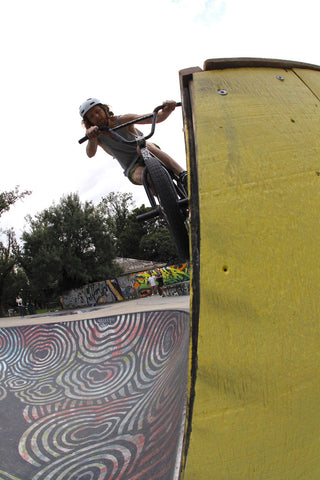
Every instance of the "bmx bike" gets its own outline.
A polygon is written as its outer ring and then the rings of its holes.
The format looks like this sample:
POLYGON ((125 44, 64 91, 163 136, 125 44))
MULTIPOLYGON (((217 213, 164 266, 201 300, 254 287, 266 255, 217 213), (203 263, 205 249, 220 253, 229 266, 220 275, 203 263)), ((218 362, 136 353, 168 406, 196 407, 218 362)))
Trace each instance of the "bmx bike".
MULTIPOLYGON (((160 105, 154 109, 152 114, 147 115, 135 120, 110 128, 106 126, 101 126, 98 128, 111 134, 119 141, 128 144, 136 144, 137 150, 142 158, 145 166, 143 173, 143 184, 152 209, 147 212, 136 217, 141 221, 157 217, 164 218, 181 260, 189 260, 189 217, 188 194, 183 184, 178 176, 168 168, 153 154, 147 148, 146 141, 153 136, 155 129, 158 112, 166 106, 160 105), (147 135, 139 134, 132 140, 128 140, 123 137, 116 131, 124 127, 135 124, 152 117, 151 129, 147 135)), ((88 139, 87 135, 78 141, 82 143, 88 139)), ((180 102, 175 105, 181 106, 180 102)))

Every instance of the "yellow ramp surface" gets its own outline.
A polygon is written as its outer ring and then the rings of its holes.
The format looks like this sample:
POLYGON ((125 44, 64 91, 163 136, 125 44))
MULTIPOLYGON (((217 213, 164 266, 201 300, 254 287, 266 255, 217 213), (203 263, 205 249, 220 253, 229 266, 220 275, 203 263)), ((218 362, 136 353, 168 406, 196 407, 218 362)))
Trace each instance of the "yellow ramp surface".
POLYGON ((320 291, 319 239, 320 181, 320 67, 290 62, 242 59, 234 61, 206 61, 204 70, 197 68, 180 72, 185 121, 187 150, 191 180, 193 262, 192 331, 192 376, 189 397, 189 414, 183 479, 188 480, 244 480, 257 479, 320 480, 320 291))

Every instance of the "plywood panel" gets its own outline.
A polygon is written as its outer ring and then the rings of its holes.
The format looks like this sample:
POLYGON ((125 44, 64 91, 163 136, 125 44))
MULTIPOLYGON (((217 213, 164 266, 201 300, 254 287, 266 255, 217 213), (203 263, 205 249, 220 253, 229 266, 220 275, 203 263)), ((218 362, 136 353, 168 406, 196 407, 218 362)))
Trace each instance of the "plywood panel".
MULTIPOLYGON (((188 139, 194 135, 195 159, 189 159, 191 172, 196 169, 198 181, 200 236, 200 278, 198 364, 191 436, 184 478, 202 480, 299 479, 318 480, 320 475, 320 397, 319 258, 320 148, 319 131, 320 125, 319 102, 313 92, 293 70, 261 68, 238 68, 194 73, 190 89, 193 133, 187 132, 188 139)), ((308 81, 312 76, 313 90, 320 86, 320 73, 303 71, 303 77, 308 81)))

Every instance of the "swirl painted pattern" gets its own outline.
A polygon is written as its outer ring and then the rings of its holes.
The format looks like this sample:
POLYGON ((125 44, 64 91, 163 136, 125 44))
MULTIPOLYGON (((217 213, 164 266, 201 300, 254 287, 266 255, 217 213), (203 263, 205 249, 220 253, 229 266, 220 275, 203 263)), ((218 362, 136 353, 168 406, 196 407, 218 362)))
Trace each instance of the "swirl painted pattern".
POLYGON ((12 448, 0 442, 0 479, 35 480, 117 480, 164 480, 176 478, 175 467, 179 459, 179 446, 183 426, 187 387, 187 374, 189 339, 189 316, 186 312, 164 311, 129 314, 103 318, 42 325, 0 329, 0 420, 3 432, 10 432, 12 448))

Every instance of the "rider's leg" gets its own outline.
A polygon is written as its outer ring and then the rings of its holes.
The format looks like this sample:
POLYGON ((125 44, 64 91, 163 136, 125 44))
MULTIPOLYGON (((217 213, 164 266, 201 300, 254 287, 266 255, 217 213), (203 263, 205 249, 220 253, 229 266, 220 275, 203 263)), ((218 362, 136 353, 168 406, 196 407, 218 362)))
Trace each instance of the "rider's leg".
MULTIPOLYGON (((188 191, 187 178, 187 172, 168 155, 153 144, 148 144, 148 150, 152 152, 160 160, 179 177, 187 192, 188 191)), ((143 173, 144 167, 137 162, 131 169, 128 174, 129 180, 134 184, 139 185, 143 185, 143 173)), ((155 193, 150 177, 149 182, 154 195, 155 193)))
POLYGON ((145 167, 141 166, 137 166, 135 165, 130 171, 128 177, 130 181, 134 184, 138 185, 142 185, 143 183, 143 171, 145 167))
POLYGON ((152 153, 161 161, 171 170, 177 175, 178 175, 184 171, 184 169, 171 157, 155 145, 151 143, 147 142, 147 146, 149 151, 152 153))
POLYGON ((187 172, 171 157, 155 145, 151 143, 147 142, 147 146, 149 151, 155 155, 161 161, 166 165, 166 167, 173 171, 175 174, 179 176, 180 180, 184 186, 184 187, 188 192, 188 187, 187 172))
MULTIPOLYGON (((128 177, 131 182, 136 185, 142 185, 143 183, 143 172, 145 167, 136 165, 130 170, 128 177)), ((147 174, 148 183, 150 187, 153 194, 153 195, 157 196, 149 174, 147 174)))

